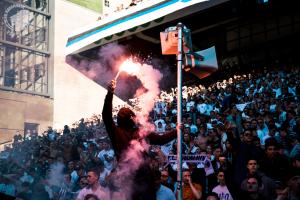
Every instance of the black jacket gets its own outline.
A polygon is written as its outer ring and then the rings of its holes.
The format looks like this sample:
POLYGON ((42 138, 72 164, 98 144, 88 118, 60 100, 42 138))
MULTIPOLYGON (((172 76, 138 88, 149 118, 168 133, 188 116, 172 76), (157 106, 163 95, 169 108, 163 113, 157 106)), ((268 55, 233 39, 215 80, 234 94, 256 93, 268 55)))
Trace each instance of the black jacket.
MULTIPOLYGON (((131 128, 133 129, 129 130, 126 130, 119 127, 114 123, 112 115, 112 105, 113 93, 112 93, 108 91, 107 95, 106 96, 102 113, 103 120, 109 137, 111 141, 112 146, 114 150, 118 161, 120 160, 121 156, 121 155, 129 146, 131 141, 135 139, 140 139, 138 135, 138 129, 131 128)), ((167 143, 176 138, 177 134, 177 130, 173 130, 171 131, 166 133, 162 135, 152 132, 150 133, 149 134, 146 139, 148 140, 150 144, 157 145, 162 145, 167 143)))
MULTIPOLYGON (((103 120, 109 137, 117 159, 119 163, 122 163, 122 156, 128 149, 132 140, 139 140, 141 139, 138 133, 138 129, 133 127, 130 129, 126 129, 118 127, 114 122, 112 116, 112 105, 113 93, 109 91, 106 96, 102 113, 103 120)), ((155 173, 153 169, 150 166, 151 159, 147 153, 148 152, 143 152, 144 157, 144 161, 141 165, 133 174, 133 180, 132 189, 131 200, 156 200, 156 187, 154 175, 155 173)), ((177 134, 177 130, 173 130, 162 135, 152 132, 147 135, 145 139, 151 144, 160 145, 164 144, 176 138, 177 134)), ((128 181, 116 187, 122 190, 121 186, 128 184, 128 181)), ((113 179, 118 179, 118 177, 114 177, 113 179)))

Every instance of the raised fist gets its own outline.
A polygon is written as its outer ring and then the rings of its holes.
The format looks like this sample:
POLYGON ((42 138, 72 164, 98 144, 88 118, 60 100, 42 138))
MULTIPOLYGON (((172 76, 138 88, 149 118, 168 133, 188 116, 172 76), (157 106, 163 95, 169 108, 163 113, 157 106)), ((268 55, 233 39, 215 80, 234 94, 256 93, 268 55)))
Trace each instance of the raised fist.
POLYGON ((115 80, 111 80, 109 83, 107 88, 108 90, 109 91, 113 93, 114 93, 114 91, 116 87, 116 81, 115 80))

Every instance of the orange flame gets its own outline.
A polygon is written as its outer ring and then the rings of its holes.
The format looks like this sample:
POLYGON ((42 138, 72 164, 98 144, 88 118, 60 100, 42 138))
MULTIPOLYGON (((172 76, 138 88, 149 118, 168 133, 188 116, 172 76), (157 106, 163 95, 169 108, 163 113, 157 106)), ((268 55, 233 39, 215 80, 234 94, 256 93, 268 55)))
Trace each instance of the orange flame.
POLYGON ((137 75, 140 69, 140 64, 133 61, 132 58, 129 58, 125 60, 121 65, 119 71, 116 76, 115 79, 115 81, 118 77, 121 71, 123 71, 127 73, 128 74, 133 75, 137 75))
POLYGON ((139 63, 133 62, 132 58, 130 58, 126 60, 121 64, 120 71, 128 72, 126 73, 133 75, 137 74, 139 70, 139 66, 141 65, 137 64, 139 63))

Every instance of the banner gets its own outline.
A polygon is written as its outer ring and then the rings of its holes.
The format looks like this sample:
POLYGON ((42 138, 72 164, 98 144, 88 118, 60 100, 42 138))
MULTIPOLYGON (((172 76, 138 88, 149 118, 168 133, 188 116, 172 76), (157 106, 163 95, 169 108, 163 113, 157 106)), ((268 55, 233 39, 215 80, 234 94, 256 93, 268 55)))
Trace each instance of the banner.
MULTIPOLYGON (((214 173, 214 169, 212 163, 211 165, 211 161, 209 158, 208 159, 206 154, 201 154, 191 155, 187 154, 189 155, 182 155, 182 163, 196 163, 198 169, 199 168, 203 168, 205 171, 206 176, 210 175, 214 173)), ((173 164, 177 165, 177 155, 169 155, 168 158, 168 164, 173 164)))
MULTIPOLYGON (((207 156, 205 155, 195 154, 197 155, 191 155, 187 154, 189 155, 182 155, 182 162, 193 163, 199 163, 197 164, 202 163, 204 165, 206 161, 207 156)), ((168 163, 176 163, 177 161, 177 155, 168 155, 168 163)))

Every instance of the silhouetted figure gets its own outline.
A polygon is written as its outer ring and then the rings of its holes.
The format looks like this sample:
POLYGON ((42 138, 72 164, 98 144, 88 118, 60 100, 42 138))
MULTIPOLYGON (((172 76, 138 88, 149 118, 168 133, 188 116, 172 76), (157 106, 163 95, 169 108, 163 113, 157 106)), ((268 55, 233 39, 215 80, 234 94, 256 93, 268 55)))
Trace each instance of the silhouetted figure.
MULTIPOLYGON (((113 120, 112 111, 112 103, 114 91, 116 86, 116 83, 113 79, 108 86, 108 91, 106 96, 102 113, 104 123, 108 134, 110 138, 113 149, 114 149, 117 160, 122 162, 122 155, 127 151, 130 144, 134 140, 139 141, 145 139, 151 144, 160 145, 165 144, 169 142, 177 136, 177 131, 173 130, 162 135, 156 134, 158 133, 150 132, 144 139, 139 134, 139 129, 134 121, 136 116, 134 112, 128 108, 121 108, 117 115, 117 126, 113 120)), ((133 191, 131 199, 156 200, 156 196, 154 175, 149 163, 150 159, 147 152, 143 152, 144 157, 144 161, 135 173, 132 187, 133 191)), ((126 184, 125 182, 120 184, 126 184)))

